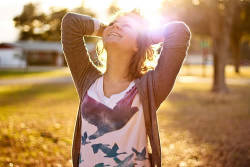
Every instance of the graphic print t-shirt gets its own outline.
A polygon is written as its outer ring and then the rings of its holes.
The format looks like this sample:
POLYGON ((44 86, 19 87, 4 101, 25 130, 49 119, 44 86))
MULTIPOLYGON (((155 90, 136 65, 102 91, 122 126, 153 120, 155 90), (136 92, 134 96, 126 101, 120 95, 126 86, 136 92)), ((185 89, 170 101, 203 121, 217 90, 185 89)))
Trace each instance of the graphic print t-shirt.
POLYGON ((81 106, 82 123, 81 132, 81 144, 79 160, 79 167, 107 167, 105 166, 114 167, 150 167, 150 163, 148 155, 146 132, 142 105, 139 100, 139 96, 133 80, 127 88, 127 89, 117 94, 113 94, 110 98, 104 96, 103 89, 103 76, 100 76, 91 86, 83 98, 81 106))

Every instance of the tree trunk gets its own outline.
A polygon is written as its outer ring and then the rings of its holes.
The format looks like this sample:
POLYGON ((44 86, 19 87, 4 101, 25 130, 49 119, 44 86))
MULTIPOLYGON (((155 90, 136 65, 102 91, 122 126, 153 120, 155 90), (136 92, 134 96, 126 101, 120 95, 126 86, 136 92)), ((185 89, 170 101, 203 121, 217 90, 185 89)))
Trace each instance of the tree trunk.
POLYGON ((232 24, 233 30, 231 36, 231 45, 232 51, 233 57, 232 55, 234 67, 235 73, 239 74, 240 72, 240 59, 241 61, 240 52, 240 41, 243 34, 242 33, 241 25, 243 24, 242 21, 242 15, 241 17, 242 11, 241 6, 237 1, 232 5, 236 6, 234 8, 233 16, 234 14, 233 22, 233 26, 232 24))
POLYGON ((225 69, 227 54, 223 53, 223 47, 225 47, 221 42, 215 39, 213 45, 214 45, 213 54, 214 73, 213 74, 213 83, 212 90, 213 92, 226 93, 228 92, 228 89, 225 82, 225 69))
POLYGON ((226 30, 224 22, 223 24, 224 17, 220 16, 220 15, 219 11, 215 9, 215 11, 210 15, 210 19, 214 21, 210 24, 210 30, 213 41, 213 45, 212 49, 213 55, 213 80, 212 91, 215 92, 221 92, 223 93, 228 92, 228 89, 225 82, 225 68, 227 57, 227 52, 226 50, 227 46, 227 42, 224 42, 227 33, 226 30))
POLYGON ((240 39, 233 39, 232 43, 233 59, 235 73, 240 74, 240 59, 241 61, 240 52, 240 39))
POLYGON ((214 10, 210 12, 210 29, 211 35, 213 39, 213 46, 214 66, 214 70, 212 91, 215 92, 221 92, 225 93, 229 92, 225 82, 225 67, 227 62, 227 58, 230 52, 230 40, 233 22, 233 17, 235 12, 237 0, 233 0, 225 2, 224 7, 225 5, 225 9, 221 9, 218 7, 220 2, 216 0, 213 1, 208 1, 211 3, 208 3, 214 10))

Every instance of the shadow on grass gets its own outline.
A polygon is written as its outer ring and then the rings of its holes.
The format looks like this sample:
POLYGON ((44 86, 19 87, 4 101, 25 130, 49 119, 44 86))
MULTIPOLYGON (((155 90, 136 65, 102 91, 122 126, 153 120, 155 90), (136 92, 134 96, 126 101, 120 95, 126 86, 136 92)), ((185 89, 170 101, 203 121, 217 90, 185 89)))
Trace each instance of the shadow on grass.
POLYGON ((200 89, 193 86, 189 87, 181 87, 172 93, 164 103, 159 110, 158 117, 160 126, 161 142, 163 145, 163 152, 166 166, 208 166, 241 167, 250 166, 250 103, 249 105, 250 91, 249 86, 230 86, 231 91, 230 94, 214 94, 203 88, 200 89), (176 154, 178 155, 176 159, 176 154))

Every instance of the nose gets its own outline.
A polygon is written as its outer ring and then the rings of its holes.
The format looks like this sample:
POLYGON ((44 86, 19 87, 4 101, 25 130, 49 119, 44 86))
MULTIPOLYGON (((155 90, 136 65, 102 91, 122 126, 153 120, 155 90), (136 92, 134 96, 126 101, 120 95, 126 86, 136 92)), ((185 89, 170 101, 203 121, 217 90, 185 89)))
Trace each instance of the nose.
POLYGON ((113 26, 113 28, 115 28, 119 30, 121 29, 121 25, 118 23, 114 23, 113 26))

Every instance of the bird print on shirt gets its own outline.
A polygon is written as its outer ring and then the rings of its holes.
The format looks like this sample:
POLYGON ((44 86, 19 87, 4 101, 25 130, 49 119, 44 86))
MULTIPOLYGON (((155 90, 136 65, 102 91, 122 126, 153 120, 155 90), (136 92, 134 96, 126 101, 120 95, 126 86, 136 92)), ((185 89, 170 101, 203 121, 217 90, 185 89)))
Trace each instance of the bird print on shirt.
POLYGON ((119 158, 115 157, 114 160, 118 165, 114 167, 134 167, 134 166, 138 164, 136 163, 135 163, 132 161, 131 160, 134 154, 133 152, 132 154, 131 154, 124 159, 125 160, 120 160, 119 158))
POLYGON ((121 167, 133 167, 140 164, 138 161, 142 161, 147 159, 146 156, 146 148, 144 147, 141 152, 132 147, 131 152, 126 152, 120 149, 117 143, 115 142, 112 144, 108 144, 100 142, 96 142, 95 138, 96 139, 106 134, 107 133, 115 131, 120 129, 124 127, 127 123, 139 109, 137 106, 132 106, 132 103, 137 93, 137 89, 134 85, 124 96, 123 98, 119 100, 113 108, 112 108, 101 103, 96 100, 88 95, 88 93, 85 94, 81 107, 81 111, 82 119, 89 123, 89 124, 94 125, 97 129, 91 132, 85 131, 82 133, 81 142, 82 145, 87 145, 91 143, 91 147, 94 154, 100 155, 103 157, 109 158, 116 164, 109 164, 102 162, 95 162, 94 167, 104 167, 108 166, 121 167))
POLYGON ((110 166, 110 165, 102 163, 99 163, 94 166, 95 167, 103 167, 110 166))
POLYGON ((83 136, 81 137, 81 141, 82 145, 85 145, 90 143, 92 142, 88 142, 86 141, 88 136, 87 133, 88 132, 84 132, 83 136))
POLYGON ((142 161, 147 159, 149 159, 145 157, 146 155, 146 148, 145 146, 141 152, 138 151, 134 148, 132 148, 132 150, 136 155, 136 156, 135 160, 142 161))
POLYGON ((125 95, 115 106, 113 109, 97 101, 91 97, 86 94, 84 97, 83 102, 81 107, 82 117, 89 123, 96 126, 97 127, 97 131, 93 134, 91 134, 87 139, 92 140, 104 135, 104 134, 117 130, 121 129, 139 109, 135 106, 131 107, 133 100, 137 92, 137 90, 135 86, 133 86, 125 95))
POLYGON ((107 154, 103 157, 115 157, 121 154, 126 154, 126 152, 118 153, 117 152, 119 148, 117 144, 115 143, 111 149, 107 146, 109 146, 109 144, 104 144, 98 143, 100 144, 93 144, 92 146, 94 154, 95 153, 97 153, 99 149, 104 153, 107 154))

